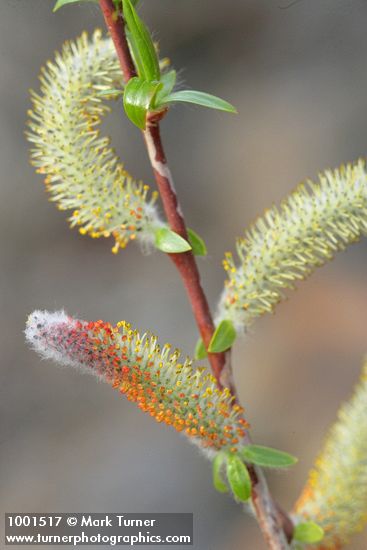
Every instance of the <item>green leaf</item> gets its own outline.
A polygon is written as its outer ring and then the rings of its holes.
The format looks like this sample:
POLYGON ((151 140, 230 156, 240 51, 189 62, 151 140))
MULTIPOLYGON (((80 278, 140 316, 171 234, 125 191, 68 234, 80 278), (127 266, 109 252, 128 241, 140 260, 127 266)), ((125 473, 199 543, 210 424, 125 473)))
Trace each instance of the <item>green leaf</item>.
POLYGON ((194 356, 196 360, 202 360, 206 358, 207 356, 207 352, 204 345, 203 341, 200 337, 197 342, 195 347, 194 356))
MULTIPOLYGON (((135 7, 137 4, 139 0, 130 0, 132 5, 135 7)), ((121 5, 122 4, 122 0, 114 0, 115 2, 116 3, 121 5)))
POLYGON ((210 108, 232 113, 237 113, 236 108, 226 101, 219 98, 210 94, 198 91, 192 90, 182 90, 170 94, 163 98, 164 103, 180 102, 184 102, 191 103, 210 108))
POLYGON ((192 249, 194 255, 199 256, 205 256, 207 253, 207 249, 204 240, 193 230, 189 228, 187 230, 188 235, 188 239, 191 245, 192 249))
POLYGON ((216 329, 209 345, 208 351, 212 353, 217 353, 225 351, 230 348, 233 344, 236 338, 236 331, 231 320, 222 320, 216 329))
POLYGON ((313 522, 304 522, 299 524, 295 526, 293 535, 293 539, 305 543, 310 544, 314 544, 320 542, 324 537, 324 530, 320 526, 313 522))
POLYGON ((223 480, 222 475, 222 467, 226 462, 226 453, 219 452, 216 456, 213 461, 212 467, 213 479, 213 484, 216 490, 222 493, 228 492, 228 488, 223 480))
POLYGON ((112 89, 101 90, 97 92, 97 95, 103 97, 113 97, 111 98, 117 97, 124 94, 124 90, 120 89, 114 89, 110 88, 112 89))
POLYGON ((149 110, 153 109, 154 105, 154 99, 157 92, 162 86, 159 82, 151 82, 143 80, 137 77, 134 77, 129 80, 125 87, 123 100, 125 111, 130 120, 137 126, 142 129, 145 129, 146 123, 146 115, 149 110))
POLYGON ((190 244, 183 238, 175 232, 167 228, 159 228, 155 233, 155 246, 160 250, 166 253, 180 253, 185 252, 192 249, 191 248, 190 244))
POLYGON ((276 468, 283 468, 291 466, 298 462, 297 458, 285 452, 259 445, 249 445, 241 448, 241 454, 246 462, 255 464, 263 467, 276 468))
MULTIPOLYGON (((122 5, 122 0, 113 0, 114 6, 115 4, 116 9, 119 9, 122 5)), ((138 2, 138 0, 131 0, 132 5, 135 6, 138 2)), ((100 0, 95 0, 98 1, 100 0)))
POLYGON ((235 497, 239 500, 245 502, 250 498, 251 494, 251 480, 247 469, 245 465, 240 458, 236 455, 227 454, 227 465, 226 470, 228 481, 235 497))
POLYGON ((163 85, 162 89, 158 92, 156 100, 158 105, 163 104, 164 104, 164 99, 172 90, 176 82, 176 72, 175 70, 171 70, 161 75, 160 81, 163 85))
POLYGON ((65 5, 80 2, 89 2, 98 3, 98 0, 57 0, 57 1, 53 9, 53 12, 55 12, 59 9, 65 5))
POLYGON ((139 77, 145 80, 151 81, 160 79, 160 70, 158 57, 148 29, 138 15, 131 1, 132 0, 122 0, 123 10, 123 15, 127 25, 129 42, 139 77))

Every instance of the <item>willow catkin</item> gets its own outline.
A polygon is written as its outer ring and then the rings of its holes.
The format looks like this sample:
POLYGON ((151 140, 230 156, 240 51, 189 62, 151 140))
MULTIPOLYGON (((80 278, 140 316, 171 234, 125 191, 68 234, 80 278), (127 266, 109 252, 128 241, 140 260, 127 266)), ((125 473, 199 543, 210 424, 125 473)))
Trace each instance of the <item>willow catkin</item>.
POLYGON ((66 42, 61 53, 56 53, 54 62, 49 61, 42 70, 40 78, 41 86, 40 93, 32 92, 33 108, 30 112, 28 139, 33 145, 31 153, 32 162, 39 172, 45 175, 46 188, 59 209, 73 211, 69 220, 72 227, 78 226, 80 233, 95 237, 115 237, 114 253, 125 246, 131 240, 137 239, 143 243, 153 243, 154 231, 162 226, 155 204, 156 194, 149 195, 149 187, 134 181, 121 164, 109 144, 109 138, 100 136, 99 128, 102 118, 109 110, 106 99, 99 93, 112 88, 122 89, 122 77, 119 63, 111 38, 103 38, 100 31, 95 31, 90 40, 85 32, 74 42, 66 42))
POLYGON ((180 355, 177 350, 172 353, 170 345, 159 348, 156 337, 146 334, 142 336, 123 321, 114 326, 102 321, 90 322, 73 319, 61 311, 53 313, 36 311, 29 316, 26 329, 26 339, 41 356, 65 365, 76 367, 95 375, 118 390, 157 420, 172 426, 178 431, 182 431, 202 448, 213 451, 226 450, 235 453, 244 435, 247 424, 242 417, 243 408, 233 403, 234 398, 228 389, 217 389, 214 377, 202 368, 193 369, 191 361, 180 362, 180 355))
POLYGON ((267 312, 271 312, 275 306, 283 297, 283 289, 294 288, 295 282, 306 278, 318 267, 332 259, 335 253, 356 241, 367 232, 367 175, 364 161, 361 160, 354 164, 349 164, 333 171, 327 171, 319 176, 319 183, 308 182, 297 187, 295 191, 281 203, 280 208, 273 206, 249 228, 244 237, 236 242, 239 261, 237 266, 231 253, 227 254, 224 265, 228 277, 219 303, 216 320, 230 319, 238 331, 246 330, 256 318, 267 312))

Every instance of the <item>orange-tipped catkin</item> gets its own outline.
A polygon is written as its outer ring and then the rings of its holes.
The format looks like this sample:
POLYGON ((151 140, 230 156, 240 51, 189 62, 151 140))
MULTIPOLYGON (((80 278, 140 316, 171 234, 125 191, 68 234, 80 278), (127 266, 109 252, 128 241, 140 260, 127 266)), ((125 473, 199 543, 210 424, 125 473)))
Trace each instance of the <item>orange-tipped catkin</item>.
POLYGON ((117 389, 158 421, 172 426, 178 431, 183 432, 202 448, 216 451, 223 450, 236 451, 248 425, 242 417, 243 408, 233 404, 234 398, 228 389, 219 390, 216 386, 214 378, 202 368, 193 369, 190 359, 180 364, 178 351, 171 352, 171 347, 166 344, 162 349, 158 346, 156 337, 146 334, 142 336, 123 320, 115 326, 101 321, 91 322, 76 320, 68 316, 62 311, 53 313, 36 311, 28 319, 25 333, 28 341, 41 356, 69 366, 78 367, 97 376, 117 389))

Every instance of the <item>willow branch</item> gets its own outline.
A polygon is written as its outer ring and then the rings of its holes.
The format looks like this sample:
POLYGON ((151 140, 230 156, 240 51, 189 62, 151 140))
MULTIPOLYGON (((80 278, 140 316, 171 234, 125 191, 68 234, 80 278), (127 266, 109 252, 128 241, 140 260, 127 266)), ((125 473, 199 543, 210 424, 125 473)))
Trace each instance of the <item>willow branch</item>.
MULTIPOLYGON (((158 117, 153 114, 148 118, 146 128, 143 133, 150 161, 167 220, 171 229, 187 240, 188 238, 185 220, 178 201, 171 172, 168 165, 161 139, 159 121, 165 113, 161 113, 158 117)), ((264 476, 259 468, 250 466, 249 471, 252 482, 252 501, 259 525, 270 550, 287 550, 289 547, 287 539, 291 539, 293 527, 289 519, 274 502, 268 490, 264 476)), ((206 348, 208 347, 214 332, 215 328, 207 299, 201 284, 199 271, 193 253, 189 251, 181 254, 168 254, 179 272, 186 290, 199 331, 206 348)), ((106 24, 112 37, 121 66, 125 82, 129 81, 136 73, 126 38, 123 18, 116 14, 112 0, 100 0, 100 6, 104 16, 106 24)), ((236 396, 235 388, 233 384, 228 352, 212 354, 208 353, 208 358, 219 388, 226 386, 230 388, 232 394, 236 396)), ((250 438, 247 434, 244 444, 250 444, 250 438)))
MULTIPOLYGON (((166 159, 160 135, 159 120, 153 117, 148 120, 144 136, 148 152, 165 213, 171 229, 187 240, 187 230, 174 188, 173 180, 166 159)), ((215 328, 210 311, 207 299, 201 285, 200 276, 194 256, 190 250, 189 252, 169 255, 179 271, 186 289, 200 334, 207 349, 215 328)), ((125 83, 136 75, 134 64, 129 49, 124 28, 123 18, 117 15, 112 0, 100 0, 100 5, 109 31, 113 40, 123 73, 125 83)), ((226 365, 226 357, 224 353, 208 354, 213 373, 220 387, 227 385, 234 391, 233 385, 227 382, 231 377, 221 378, 226 365)))

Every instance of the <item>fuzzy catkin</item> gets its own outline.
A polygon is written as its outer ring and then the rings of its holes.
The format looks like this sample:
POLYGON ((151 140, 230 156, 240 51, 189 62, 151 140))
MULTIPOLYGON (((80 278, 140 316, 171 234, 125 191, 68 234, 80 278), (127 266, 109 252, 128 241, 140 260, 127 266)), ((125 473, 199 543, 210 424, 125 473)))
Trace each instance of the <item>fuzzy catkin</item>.
POLYGON ((155 337, 150 335, 141 336, 124 321, 114 326, 102 321, 90 322, 77 320, 68 316, 62 311, 52 313, 36 311, 29 316, 26 329, 26 338, 36 351, 43 357, 68 366, 76 367, 95 375, 124 394, 142 410, 149 413, 156 421, 165 423, 184 433, 201 448, 210 451, 226 450, 235 453, 244 435, 247 424, 242 416, 243 408, 233 403, 234 398, 228 389, 219 390, 216 386, 215 380, 203 367, 194 370, 190 360, 180 362, 180 355, 177 350, 172 353, 170 345, 166 345, 160 348, 155 337))
POLYGON ((49 61, 40 73, 41 89, 39 94, 32 91, 33 110, 29 111, 30 116, 28 138, 33 145, 31 154, 32 162, 39 173, 45 174, 46 189, 50 192, 52 201, 56 202, 60 210, 74 210, 69 220, 71 227, 78 226, 81 234, 87 234, 93 237, 114 237, 116 243, 111 251, 116 252, 130 241, 136 239, 148 244, 153 242, 155 229, 161 226, 155 203, 156 193, 149 195, 149 187, 134 181, 124 168, 109 145, 109 138, 98 135, 101 118, 110 110, 100 92, 113 88, 122 89, 122 73, 111 38, 103 38, 100 31, 94 31, 91 41, 85 32, 74 42, 66 42, 61 53, 57 53, 53 62, 49 61))
POLYGON ((367 175, 364 161, 360 160, 354 164, 349 164, 333 171, 327 171, 319 175, 319 183, 307 182, 298 186, 294 192, 282 202, 279 208, 273 206, 249 228, 244 237, 236 242, 239 261, 238 267, 231 253, 227 254, 224 262, 227 278, 218 308, 216 319, 217 323, 226 318, 233 322, 238 332, 246 330, 257 317, 272 310, 283 297, 283 289, 294 288, 295 282, 306 278, 318 267, 332 259, 335 253, 356 241, 367 232, 367 175))
POLYGON ((310 473, 308 481, 295 507, 295 516, 298 521, 313 521, 319 524, 325 531, 325 536, 322 542, 322 547, 326 549, 345 545, 353 534, 361 530, 367 522, 367 361, 366 359, 360 380, 351 399, 342 406, 338 414, 338 420, 331 429, 326 441, 324 448, 317 460, 314 468, 310 473))

